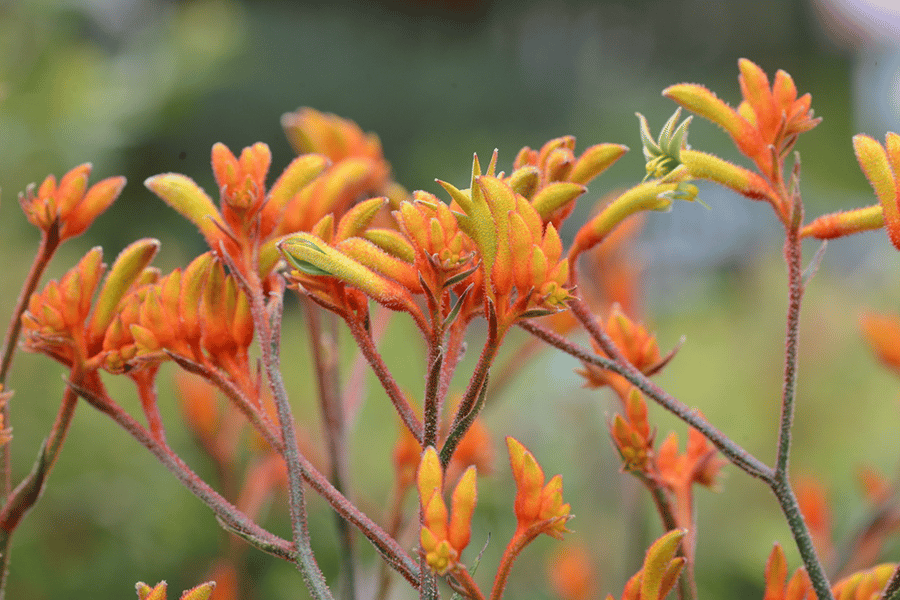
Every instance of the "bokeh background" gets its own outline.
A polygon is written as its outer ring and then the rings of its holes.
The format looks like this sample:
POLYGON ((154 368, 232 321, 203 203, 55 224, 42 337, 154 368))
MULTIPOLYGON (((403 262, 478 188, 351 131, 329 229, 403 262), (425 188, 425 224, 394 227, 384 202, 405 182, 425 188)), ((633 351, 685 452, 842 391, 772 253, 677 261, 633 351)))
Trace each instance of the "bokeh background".
MULTIPOLYGON (((852 154, 851 135, 900 130, 900 15, 889 0, 680 1, 418 0, 359 2, 95 0, 0 2, 0 266, 0 317, 5 323, 38 239, 14 201, 26 185, 90 160, 95 179, 122 174, 130 181, 122 196, 88 234, 65 245, 49 273, 58 277, 92 246, 103 245, 108 260, 136 237, 158 237, 163 243, 157 263, 164 271, 184 264, 203 248, 198 233, 141 185, 148 176, 168 171, 185 172, 211 191, 210 147, 219 140, 235 150, 261 140, 271 145, 275 174, 293 158, 278 121, 283 113, 305 105, 347 117, 379 135, 397 180, 409 188, 440 192, 434 178, 465 184, 473 151, 486 156, 496 147, 507 170, 518 149, 564 134, 576 134, 580 148, 599 142, 625 143, 633 150, 591 186, 572 222, 581 221, 598 197, 644 176, 635 110, 645 114, 656 131, 675 108, 659 91, 683 80, 703 83, 733 104, 739 99, 736 60, 749 57, 771 74, 780 67, 790 73, 824 122, 800 141, 806 211, 812 215, 875 202, 852 154)), ((700 195, 709 207, 680 204, 671 213, 650 215, 631 257, 643 270, 642 309, 666 349, 685 334, 687 343, 659 382, 763 459, 772 460, 779 399, 785 289, 778 226, 768 207, 704 186, 700 195)), ((218 554, 222 535, 211 514, 130 438, 103 417, 82 405, 47 491, 14 537, 9 599, 129 598, 135 581, 169 580, 172 595, 200 581, 218 554)), ((806 301, 793 473, 817 476, 828 489, 837 537, 853 533, 867 510, 854 485, 857 466, 868 463, 890 476, 898 467, 898 381, 875 363, 856 330, 861 310, 898 311, 900 263, 882 231, 832 243, 806 301)), ((511 484, 502 438, 512 434, 529 446, 550 474, 562 472, 575 519, 572 537, 591 549, 601 592, 618 595, 649 541, 660 533, 651 511, 621 475, 604 424, 615 407, 611 396, 583 389, 572 359, 546 354, 539 357, 485 412, 497 450, 495 475, 482 480, 473 550, 490 541, 477 577, 486 586, 513 526, 511 484)), ((719 493, 698 491, 698 576, 702 598, 760 598, 764 561, 775 539, 787 547, 792 568, 799 562, 773 498, 751 479, 730 468, 719 493)), ((61 370, 43 358, 19 354, 12 375, 15 481, 26 473, 51 422, 63 389, 61 370)), ((353 434, 352 465, 359 504, 379 515, 386 501, 390 448, 397 429, 385 399, 373 389, 353 434)), ((301 425, 315 433, 318 423, 301 314, 290 309, 285 331, 285 364, 301 425)), ((299 573, 269 556, 250 552, 256 599, 305 598, 299 573)), ((548 538, 534 544, 514 570, 509 598, 553 598, 544 571, 556 543, 548 538)), ((384 349, 409 390, 422 387, 421 353, 403 341, 405 324, 392 327, 384 349)), ((169 390, 172 369, 162 372, 164 411, 173 445, 203 474, 215 476, 182 427, 169 390)), ((313 536, 328 577, 337 570, 332 520, 322 502, 312 501, 313 536)), ((690 136, 691 145, 740 161, 728 139, 712 125, 695 119, 690 136)), ((284 511, 280 504, 271 510, 266 524, 287 533, 284 511)), ((685 429, 655 409, 661 433, 685 429)), ((111 382, 122 403, 137 405, 128 386, 111 382)), ((375 559, 365 547, 363 578, 374 570, 375 559)), ((900 543, 884 559, 900 560, 900 543)))

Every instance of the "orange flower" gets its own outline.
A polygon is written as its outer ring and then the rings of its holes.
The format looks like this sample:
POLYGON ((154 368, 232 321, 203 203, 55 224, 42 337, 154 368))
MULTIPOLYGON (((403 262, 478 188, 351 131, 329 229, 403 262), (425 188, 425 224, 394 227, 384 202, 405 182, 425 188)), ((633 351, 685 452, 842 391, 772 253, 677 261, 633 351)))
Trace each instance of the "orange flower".
POLYGON ((98 247, 88 252, 78 264, 57 281, 50 281, 42 291, 31 296, 28 308, 22 317, 24 339, 23 346, 30 351, 43 353, 70 367, 77 364, 96 369, 101 359, 103 340, 124 298, 141 280, 141 276, 159 248, 159 241, 151 239, 144 239, 135 242, 122 251, 115 261, 94 302, 94 297, 105 269, 102 259, 102 250, 98 247))
MULTIPOLYGON (((675 556, 686 532, 682 529, 676 529, 666 533, 653 543, 647 550, 642 568, 627 581, 621 597, 622 600, 663 600, 675 584, 685 564, 685 558, 675 556)), ((612 596, 608 595, 606 600, 613 600, 612 596)))
POLYGON ((873 313, 865 313, 860 318, 860 327, 866 340, 880 362, 900 375, 900 317, 893 315, 880 315, 873 313))
POLYGON ((511 437, 506 438, 514 478, 517 486, 517 492, 514 508, 518 523, 516 538, 535 527, 539 528, 530 537, 535 537, 541 533, 545 533, 557 539, 562 539, 562 534, 568 531, 565 526, 570 517, 570 504, 563 504, 562 491, 562 475, 556 475, 545 485, 544 473, 534 457, 521 443, 511 437))
POLYGON ((837 582, 832 588, 836 600, 875 600, 881 597, 881 593, 897 567, 897 564, 885 563, 851 575, 837 582))
POLYGON ((853 143, 856 156, 861 168, 869 181, 879 201, 877 205, 853 210, 837 212, 819 217, 801 229, 801 236, 823 239, 830 239, 864 231, 885 227, 891 243, 900 250, 900 135, 888 132, 884 147, 871 137, 861 134, 854 136, 853 143))
POLYGON ((632 388, 625 401, 625 418, 616 413, 609 427, 614 442, 623 460, 623 470, 628 471, 634 471, 649 474, 652 465, 655 431, 650 429, 647 407, 642 394, 636 388, 632 388))
MULTIPOLYGON (((408 195, 405 189, 390 178, 391 166, 384 157, 380 142, 376 134, 366 133, 354 122, 332 114, 322 113, 310 108, 303 108, 282 116, 282 125, 289 141, 297 153, 318 153, 328 158, 332 165, 310 192, 309 200, 298 200, 303 206, 292 205, 285 215, 291 219, 304 219, 310 226, 326 214, 334 211, 336 218, 359 199, 374 196, 386 196, 390 199, 392 208, 396 208, 408 195)), ((308 230, 308 226, 290 229, 286 232, 308 230)))
POLYGON ((398 490, 402 492, 415 482, 422 451, 421 446, 407 427, 401 425, 392 453, 392 458, 398 490))
POLYGON ((809 577, 803 568, 797 569, 792 577, 785 583, 788 574, 788 570, 784 552, 780 545, 776 543, 773 548, 766 565, 765 574, 766 586, 765 584, 764 600, 811 600, 815 597, 809 577))
POLYGON ((662 481, 674 489, 696 483, 709 488, 715 488, 717 475, 727 461, 721 458, 716 458, 717 451, 697 429, 689 428, 687 448, 684 454, 679 454, 677 434, 672 432, 660 446, 657 458, 657 469, 662 481))
POLYGON ((449 282, 462 291, 468 284, 468 276, 461 275, 467 271, 471 276, 473 259, 476 254, 475 243, 460 228, 456 218, 449 207, 435 196, 426 192, 418 191, 413 194, 414 201, 401 203, 398 210, 393 213, 412 253, 411 260, 433 294, 438 297, 449 282))
POLYGON ((58 227, 57 233, 60 241, 77 236, 84 232, 101 213, 105 211, 120 194, 126 182, 125 177, 113 177, 105 179, 88 188, 88 178, 92 167, 90 163, 85 163, 73 169, 61 178, 58 185, 53 175, 48 176, 36 190, 33 184, 28 187, 25 194, 19 194, 19 202, 29 221, 47 233, 54 227, 58 227))
POLYGON ((512 174, 502 179, 530 202, 541 216, 544 223, 552 223, 558 229, 561 223, 574 209, 576 199, 587 190, 584 186, 614 163, 629 149, 620 144, 598 144, 587 149, 577 158, 574 153, 576 140, 574 136, 564 136, 546 142, 539 151, 526 147, 522 148, 514 161, 512 174))
POLYGON ((563 600, 587 600, 594 597, 596 585, 596 579, 590 552, 582 545, 570 545, 562 548, 557 552, 549 566, 549 578, 557 596, 563 600))
POLYGON ((442 495, 443 485, 443 474, 437 452, 431 445, 423 452, 417 476, 417 482, 423 517, 423 521, 420 533, 420 541, 427 563, 432 570, 441 575, 453 570, 459 562, 460 555, 469 542, 471 521, 477 499, 476 480, 476 471, 474 467, 467 469, 454 491, 452 502, 452 514, 448 516, 448 511, 442 495))
POLYGON ((212 150, 212 166, 219 189, 222 209, 217 208, 210 197, 191 179, 181 174, 171 173, 157 175, 146 179, 145 185, 173 208, 197 226, 212 251, 218 254, 225 250, 239 268, 256 269, 263 275, 267 274, 278 260, 274 237, 288 233, 280 229, 286 209, 326 167, 325 157, 313 155, 300 156, 291 162, 267 193, 265 181, 271 160, 271 154, 267 144, 257 143, 243 150, 238 158, 223 144, 217 143, 212 150), (259 265, 247 265, 248 257, 259 254, 259 265))
MULTIPOLYGON (((139 600, 167 600, 167 584, 164 580, 153 587, 141 582, 136 584, 136 589, 139 600)), ((210 581, 199 585, 183 592, 180 596, 181 600, 209 600, 216 586, 215 582, 210 581)))
MULTIPOLYGON (((631 320, 623 313, 618 305, 613 304, 605 329, 611 340, 630 363, 645 374, 657 373, 671 359, 671 355, 665 358, 661 357, 658 343, 654 335, 648 332, 646 326, 631 320)), ((631 388, 631 384, 622 377, 591 364, 583 363, 583 369, 576 371, 586 379, 585 387, 597 388, 609 385, 624 401, 631 388)), ((594 343, 594 350, 599 354, 605 356, 604 352, 594 343)))
POLYGON ((794 487, 800 510, 811 534, 816 551, 825 565, 830 564, 834 556, 835 551, 831 533, 831 516, 824 486, 818 481, 809 477, 805 477, 800 479, 794 487))
POLYGON ((746 59, 739 59, 740 74, 739 78, 743 99, 737 110, 730 107, 705 87, 695 84, 678 84, 665 89, 663 94, 684 107, 718 124, 730 135, 742 153, 754 161, 760 170, 770 181, 776 179, 778 165, 773 163, 772 148, 776 159, 781 160, 793 146, 799 134, 813 129, 822 119, 813 117, 810 93, 798 98, 796 87, 790 75, 780 69, 776 74, 774 82, 770 87, 768 78, 759 66, 746 59))

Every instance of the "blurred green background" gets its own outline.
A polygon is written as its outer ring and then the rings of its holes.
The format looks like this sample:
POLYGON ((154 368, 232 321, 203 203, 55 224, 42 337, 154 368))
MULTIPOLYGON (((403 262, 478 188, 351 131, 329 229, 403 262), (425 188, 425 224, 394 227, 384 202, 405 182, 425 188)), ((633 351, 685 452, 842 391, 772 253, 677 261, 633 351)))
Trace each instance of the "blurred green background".
MULTIPOLYGON (((577 135, 580 149, 598 142, 625 143, 633 150, 593 185, 569 224, 581 222, 597 197, 644 177, 635 110, 645 114, 656 131, 675 108, 659 91, 683 80, 702 83, 733 104, 739 99, 736 60, 747 56, 771 74, 780 67, 792 74, 801 93, 809 91, 822 124, 800 141, 806 211, 812 215, 875 202, 854 160, 850 137, 861 131, 883 140, 885 130, 900 130, 900 53, 896 45, 822 0, 770 3, 654 0, 583 2, 459 0, 356 2, 97 0, 0 2, 0 265, 0 319, 8 317, 37 240, 14 200, 27 185, 87 161, 94 165, 93 181, 120 173, 130 180, 122 196, 88 234, 66 244, 49 271, 57 277, 91 246, 103 245, 108 261, 136 237, 158 237, 164 246, 156 262, 164 271, 185 264, 204 247, 197 232, 142 186, 144 178, 167 171, 184 172, 212 191, 209 150, 219 140, 236 151, 259 140, 269 144, 274 154, 271 180, 293 157, 278 124, 281 114, 305 105, 353 119, 380 136, 396 179, 409 188, 438 192, 434 177, 464 185, 474 151, 484 157, 497 147, 506 170, 520 147, 565 134, 577 135)), ((644 308, 665 349, 686 334, 687 344, 659 382, 757 455, 771 462, 779 401, 785 291, 779 229, 768 207, 704 186, 700 195, 711 208, 680 204, 669 214, 651 215, 633 256, 645 269, 644 308)), ((171 596, 200 581, 218 554, 222 536, 211 514, 130 438, 105 418, 82 405, 46 493, 15 535, 7 598, 130 598, 134 581, 169 580, 171 596)), ((856 319, 863 309, 898 310, 900 263, 882 231, 834 242, 806 299, 793 473, 819 476, 829 490, 837 537, 852 533, 866 510, 854 486, 855 467, 866 462, 889 474, 897 470, 898 381, 876 365, 857 333, 856 319)), ((511 477, 505 464, 504 435, 515 435, 535 453, 548 474, 563 473, 575 534, 594 554, 602 592, 617 595, 659 530, 647 502, 634 503, 635 489, 619 469, 604 424, 616 407, 610 395, 583 390, 572 359, 544 354, 500 397, 491 399, 486 415, 497 450, 495 475, 482 480, 470 557, 492 536, 477 578, 486 587, 513 526, 511 477)), ((754 481, 728 467, 721 492, 698 491, 700 596, 761 599, 762 570, 773 540, 785 545, 792 568, 799 562, 773 498, 754 481)), ((63 388, 62 371, 42 357, 18 354, 11 379, 14 481, 25 475, 54 416, 63 388)), ((374 387, 354 432, 352 465, 359 504, 378 516, 386 502, 389 452, 397 429, 388 405, 374 387)), ((301 314, 290 309, 285 328, 284 362, 300 422, 312 432, 318 425, 301 314)), ((273 558, 250 552, 256 599, 305 598, 299 573, 273 558)), ((544 567, 556 542, 547 538, 536 543, 515 567, 508 598, 551 598, 544 567)), ((418 394, 422 385, 421 352, 404 342, 409 325, 397 322, 384 345, 401 383, 418 394)), ((215 476, 182 427, 168 385, 175 371, 163 369, 162 401, 172 443, 201 474, 215 476)), ((337 567, 332 519, 322 501, 311 501, 313 535, 327 577, 334 580, 337 567)), ((728 139, 708 122, 693 122, 691 145, 740 161, 728 139)), ((137 411, 137 402, 125 382, 110 381, 114 394, 137 411)), ((671 426, 685 439, 685 428, 655 409, 661 439, 671 426)), ((372 550, 361 540, 364 581, 376 569, 372 550)), ((285 511, 275 507, 266 523, 287 536, 285 511)), ((469 365, 483 334, 477 326, 470 344, 469 365)), ((900 560, 899 545, 885 559, 900 560)))

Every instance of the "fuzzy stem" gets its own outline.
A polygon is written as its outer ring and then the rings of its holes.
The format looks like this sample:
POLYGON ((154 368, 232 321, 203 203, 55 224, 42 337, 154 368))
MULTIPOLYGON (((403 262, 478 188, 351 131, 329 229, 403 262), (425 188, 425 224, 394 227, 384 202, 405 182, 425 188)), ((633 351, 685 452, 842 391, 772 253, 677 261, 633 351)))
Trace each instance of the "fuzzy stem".
POLYGON ((464 565, 458 565, 452 572, 452 576, 458 583, 461 592, 464 592, 466 597, 470 600, 485 600, 484 596, 480 589, 464 565))
POLYGON ((62 399, 56 418, 49 434, 40 450, 30 473, 16 487, 10 495, 0 514, 0 600, 5 597, 5 585, 8 574, 11 537, 24 516, 30 511, 42 493, 48 476, 59 455, 72 420, 77 403, 78 395, 72 389, 67 387, 62 399))
POLYGON ((247 273, 242 273, 250 301, 254 324, 260 345, 263 363, 275 403, 284 446, 282 454, 286 463, 288 475, 288 492, 293 541, 296 548, 295 560, 310 593, 317 600, 332 600, 333 597, 314 555, 309 534, 303 483, 303 471, 297 446, 295 426, 286 388, 280 370, 279 339, 275 336, 266 311, 261 282, 254 269, 247 269, 247 273))
MULTIPOLYGON (((689 408, 681 402, 660 388, 642 373, 631 365, 599 356, 577 345, 552 331, 530 321, 524 321, 518 324, 533 335, 579 360, 604 368, 622 376, 650 398, 702 433, 715 446, 736 466, 750 475, 769 483, 774 475, 773 470, 751 454, 712 425, 697 411, 689 408)), ((581 300, 575 300, 569 303, 579 320, 586 316, 595 332, 608 341, 610 346, 615 347, 603 331, 596 324, 581 300)))
MULTIPOLYGON (((338 348, 335 316, 331 314, 326 315, 327 327, 323 328, 318 307, 306 297, 304 304, 306 310, 309 336, 314 361, 327 450, 331 465, 331 477, 334 487, 345 496, 348 496, 349 470, 348 459, 346 451, 347 439, 346 425, 340 388, 338 366, 338 348)), ((348 522, 339 515, 335 514, 339 540, 342 571, 344 575, 345 595, 352 600, 356 598, 355 569, 353 534, 348 522)))
MULTIPOLYGON (((412 559, 397 543, 390 534, 384 531, 337 490, 328 480, 306 457, 300 454, 299 458, 305 480, 315 492, 322 496, 340 516, 360 530, 382 556, 388 565, 396 570, 417 589, 418 583, 418 569, 412 559)), ((243 408, 252 407, 248 399, 242 397, 240 389, 214 369, 208 369, 176 355, 171 356, 185 369, 208 378, 240 408, 252 425, 280 455, 284 444, 267 419, 253 418, 261 416, 255 409, 247 413, 243 408)))
POLYGON ((257 547, 269 553, 289 561, 295 561, 296 551, 291 543, 263 529, 201 479, 173 450, 164 443, 154 438, 150 432, 114 402, 103 391, 78 386, 70 382, 70 386, 91 405, 111 418, 157 458, 186 488, 211 509, 221 521, 233 530, 245 533, 265 543, 257 547))
POLYGON ((540 534, 542 530, 540 526, 546 523, 539 523, 538 526, 532 526, 524 530, 518 529, 508 544, 501 559, 500 565, 496 573, 489 600, 500 600, 505 590, 510 572, 514 562, 524 548, 536 538, 540 534))
POLYGON ((421 444, 423 439, 423 427, 422 423, 415 414, 406 397, 387 368, 370 335, 363 325, 355 319, 349 318, 346 321, 356 342, 388 396, 401 419, 417 441, 421 444))
POLYGON ((770 485, 786 518, 806 569, 819 600, 832 600, 833 596, 828 578, 815 549, 810 532, 801 514, 797 500, 789 481, 788 471, 792 424, 795 407, 800 314, 803 290, 801 261, 802 252, 799 228, 802 218, 802 206, 795 195, 791 222, 786 228, 785 257, 788 268, 789 299, 786 327, 784 381, 777 453, 774 475, 770 485))
MULTIPOLYGON (((31 296, 36 289, 46 268, 60 244, 58 222, 42 233, 38 250, 21 289, 8 326, 0 355, 0 387, 5 385, 22 328, 21 317, 27 308, 31 296)), ((2 500, 4 504, 8 502, 12 489, 11 479, 10 448, 9 444, 5 444, 0 449, 0 482, 2 486, 2 500)), ((10 427, 9 404, 5 403, 0 409, 4 427, 10 427)), ((2 593, 2 582, 0 582, 0 593, 2 593)))

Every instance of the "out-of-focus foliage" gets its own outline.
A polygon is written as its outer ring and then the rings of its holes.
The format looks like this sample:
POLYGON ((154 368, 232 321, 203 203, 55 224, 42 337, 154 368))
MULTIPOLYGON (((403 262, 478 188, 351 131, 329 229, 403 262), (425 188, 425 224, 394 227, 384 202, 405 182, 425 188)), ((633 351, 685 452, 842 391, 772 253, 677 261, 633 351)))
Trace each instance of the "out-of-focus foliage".
MULTIPOLYGON (((784 68, 812 94, 823 123, 801 146, 809 208, 825 212, 871 194, 861 173, 841 167, 852 163, 851 55, 826 44, 805 2, 783 2, 779 12, 758 2, 512 2, 444 2, 442 12, 417 1, 368 3, 117 0, 72 1, 34 0, 0 4, 0 214, 0 264, 11 266, 0 282, 0 318, 6 320, 34 236, 13 199, 27 184, 91 160, 97 179, 122 174, 130 179, 122 197, 85 238, 56 260, 58 274, 94 243, 104 243, 110 257, 135 237, 163 238, 162 264, 183 265, 186 254, 176 243, 199 247, 199 235, 140 185, 146 177, 168 171, 186 172, 210 190, 209 149, 218 140, 236 149, 262 139, 273 147, 276 173, 293 157, 279 126, 279 116, 304 104, 350 117, 380 136, 398 182, 436 192, 433 177, 465 183, 473 149, 485 154, 498 145, 502 164, 509 165, 517 148, 570 132, 586 143, 617 142, 633 148, 579 211, 617 183, 643 176, 635 109, 657 124, 672 110, 658 90, 677 81, 701 81, 736 102, 735 57, 749 56, 768 69, 784 68)), ((209 512, 111 424, 88 411, 79 414, 48 493, 17 535, 10 598, 129 597, 129 581, 171 578, 173 590, 190 587, 215 559, 220 535, 209 512)), ((650 225, 642 246, 663 248, 648 268, 649 300, 664 315, 655 328, 667 348, 685 333, 689 341, 664 383, 754 451, 766 448, 775 428, 770 404, 778 396, 777 365, 782 308, 763 302, 764 290, 781 289, 780 270, 746 264, 760 255, 762 213, 728 196, 703 196, 713 210, 650 225), (726 372, 739 363, 742 367, 717 388, 710 374, 726 372)), ((887 242, 866 240, 876 250, 829 251, 829 261, 864 277, 855 289, 826 265, 808 303, 820 307, 804 321, 804 357, 797 439, 797 466, 818 472, 830 465, 835 489, 847 489, 857 457, 893 466, 885 444, 896 436, 896 382, 880 375, 853 333, 857 307, 846 305, 846 296, 893 284, 876 309, 897 305, 896 267, 887 274, 876 267, 887 242), (808 444, 813 437, 833 440, 826 449, 808 444), (873 448, 858 448, 859 429, 873 448), (844 399, 834 405, 816 405, 826 397, 844 399), (857 433, 841 436, 850 421, 857 433)), ((614 518, 618 502, 617 459, 602 427, 608 399, 580 389, 573 360, 540 361, 485 413, 490 422, 511 424, 547 462, 547 472, 566 474, 566 498, 577 515, 595 511, 596 520, 576 519, 569 526, 596 551, 595 560, 621 579, 657 532, 640 540, 614 518), (538 425, 571 432, 573 422, 587 424, 564 441, 541 433, 538 425), (520 423, 522 413, 534 415, 536 423, 520 423)), ((772 537, 788 540, 772 502, 736 474, 718 496, 701 495, 699 564, 723 565, 734 574, 731 589, 718 588, 721 573, 698 572, 703 597, 760 597, 759 578, 772 537), (739 502, 755 515, 714 540, 739 502)), ((39 357, 20 355, 12 407, 17 447, 14 465, 28 465, 63 387, 56 374, 39 357)), ((394 423, 389 407, 370 400, 359 421, 383 423, 365 445, 384 448, 383 470, 370 468, 368 454, 351 459, 362 491, 387 480, 394 423)), ((286 320, 284 353, 298 366, 286 375, 296 392, 298 420, 319 418, 308 388, 306 346, 298 342, 301 325, 295 316, 286 320)), ((294 598, 300 585, 292 568, 251 552, 260 598, 294 598)), ((329 576, 338 567, 330 513, 313 499, 313 533, 329 576)), ((508 498, 482 495, 473 530, 486 531, 509 519, 508 498)), ((510 597, 549 597, 538 568, 523 568, 510 586, 510 597)), ((691 142, 730 158, 738 156, 712 126, 693 125, 691 142)), ((397 365, 422 360, 394 329, 383 350, 397 365)), ((848 499, 835 517, 846 532, 856 513, 848 499)), ((204 471, 185 434, 171 440, 204 471)), ((417 367, 404 385, 422 384, 417 367)), ((621 589, 621 581, 604 581, 601 589, 621 589)), ((176 423, 174 402, 162 416, 176 423)), ((496 541, 484 559, 496 562, 496 541)))

